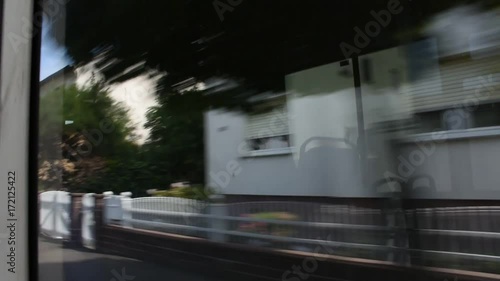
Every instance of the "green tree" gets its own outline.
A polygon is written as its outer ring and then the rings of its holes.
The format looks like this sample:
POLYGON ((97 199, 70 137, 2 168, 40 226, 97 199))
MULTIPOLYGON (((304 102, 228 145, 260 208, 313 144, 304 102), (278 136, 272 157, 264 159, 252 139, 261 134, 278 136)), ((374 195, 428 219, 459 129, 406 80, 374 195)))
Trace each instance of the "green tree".
POLYGON ((73 191, 83 191, 88 188, 88 183, 106 174, 111 162, 132 157, 139 150, 133 141, 133 130, 126 111, 122 105, 114 101, 109 95, 108 90, 99 83, 86 88, 79 88, 75 85, 55 89, 41 98, 40 105, 39 168, 40 184, 46 188, 60 188, 59 183, 61 178, 64 187, 73 191))
POLYGON ((162 96, 158 96, 158 105, 151 108, 147 114, 147 121, 145 125, 150 131, 150 136, 143 148, 145 156, 152 169, 159 178, 153 179, 152 184, 154 188, 167 188, 166 183, 178 181, 189 181, 193 183, 204 183, 204 147, 203 124, 203 111, 201 106, 197 108, 193 100, 197 100, 201 92, 193 90, 193 91, 162 96))

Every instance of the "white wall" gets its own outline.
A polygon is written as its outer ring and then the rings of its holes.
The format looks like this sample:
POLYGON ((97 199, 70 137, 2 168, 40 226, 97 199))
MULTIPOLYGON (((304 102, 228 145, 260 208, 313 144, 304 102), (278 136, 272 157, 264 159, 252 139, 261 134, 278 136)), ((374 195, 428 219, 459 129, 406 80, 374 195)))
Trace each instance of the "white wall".
POLYGON ((210 111, 205 114, 205 128, 207 152, 207 179, 209 186, 217 187, 222 194, 267 195, 309 195, 309 191, 295 184, 294 171, 295 167, 291 154, 262 157, 245 157, 245 144, 244 139, 245 117, 242 113, 218 111, 210 111))
MULTIPOLYGON (((333 63, 291 74, 286 76, 286 89, 289 94, 288 101, 288 106, 291 118, 290 128, 293 135, 292 141, 296 147, 300 147, 308 140, 312 137, 323 137, 344 138, 352 134, 351 139, 356 139, 357 135, 357 119, 355 93, 352 75, 352 65, 349 65, 341 67, 338 63, 333 63), (345 71, 346 76, 339 75, 340 71, 345 71)), ((296 155, 298 161, 300 156, 296 155)))
POLYGON ((72 85, 76 83, 76 74, 71 69, 67 70, 63 69, 48 77, 40 83, 40 96, 42 97, 48 93, 60 87, 64 87, 72 85))
POLYGON ((217 188, 222 194, 244 195, 305 196, 344 196, 349 197, 376 196, 367 190, 360 188, 359 180, 352 171, 360 171, 355 159, 355 155, 343 150, 339 153, 329 147, 320 148, 307 155, 297 163, 291 154, 255 157, 249 157, 245 156, 244 136, 245 118, 243 114, 233 112, 211 111, 205 114, 207 177, 208 185, 217 188))
MULTIPOLYGON (((358 169, 353 158, 349 159, 348 154, 339 154, 328 147, 321 147, 313 153, 296 162, 291 154, 262 157, 244 157, 242 151, 238 151, 238 147, 243 148, 244 115, 235 113, 219 111, 206 112, 207 160, 207 176, 210 186, 219 187, 219 191, 225 194, 252 195, 364 197, 382 196, 375 187, 361 188, 352 172, 358 169), (328 157, 335 154, 339 157, 328 157)), ((414 177, 418 178, 405 195, 412 198, 459 199, 500 199, 500 181, 498 159, 500 159, 500 127, 490 127, 456 131, 421 134, 406 138, 398 143, 396 151, 391 155, 393 162, 385 166, 373 162, 369 169, 377 170, 378 179, 384 179, 384 176, 394 176, 406 181, 414 177)), ((377 178, 370 178, 372 184, 377 178)))

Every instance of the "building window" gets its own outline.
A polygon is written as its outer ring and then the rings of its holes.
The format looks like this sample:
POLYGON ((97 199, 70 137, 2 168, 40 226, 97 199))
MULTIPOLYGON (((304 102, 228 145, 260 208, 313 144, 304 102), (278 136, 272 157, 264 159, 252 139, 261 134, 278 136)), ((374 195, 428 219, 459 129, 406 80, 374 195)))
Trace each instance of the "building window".
POLYGON ((371 59, 368 58, 361 60, 362 68, 363 82, 368 83, 369 83, 373 82, 372 67, 372 63, 371 59))
POLYGON ((500 103, 489 103, 487 104, 480 105, 475 108, 459 108, 428 112, 417 114, 420 127, 423 132, 428 132, 438 130, 463 130, 472 128, 476 128, 500 126, 500 103))
POLYGON ((289 148, 290 144, 289 120, 285 102, 284 100, 276 100, 272 102, 255 105, 247 117, 247 121, 245 133, 245 138, 247 142, 248 149, 251 151, 267 150, 289 148))
POLYGON ((442 118, 442 123, 445 130, 459 130, 468 129, 474 127, 473 122, 473 114, 469 113, 466 109, 459 108, 457 109, 450 109, 443 111, 442 118))
POLYGON ((401 74, 399 70, 394 68, 389 71, 390 75, 391 83, 394 89, 399 89, 401 85, 402 81, 402 79, 401 74))

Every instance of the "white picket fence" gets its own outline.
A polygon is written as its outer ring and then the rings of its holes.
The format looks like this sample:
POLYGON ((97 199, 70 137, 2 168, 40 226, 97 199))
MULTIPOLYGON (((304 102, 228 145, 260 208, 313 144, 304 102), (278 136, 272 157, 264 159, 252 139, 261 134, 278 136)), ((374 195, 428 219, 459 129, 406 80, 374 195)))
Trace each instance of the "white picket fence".
POLYGON ((82 242, 85 247, 91 248, 95 248, 95 224, 94 217, 95 199, 93 193, 88 193, 90 194, 85 194, 82 198, 82 211, 81 209, 82 217, 82 242))
POLYGON ((39 194, 40 205, 39 220, 41 233, 52 238, 59 239, 68 239, 70 234, 70 208, 71 200, 69 192, 57 191, 47 191, 39 194))
MULTIPOLYGON (((131 193, 122 193, 116 196, 111 192, 104 192, 103 223, 118 225, 128 228, 151 230, 167 233, 197 237, 217 242, 241 243, 271 248, 313 251, 321 244, 335 254, 407 263, 410 256, 424 260, 435 259, 441 262, 459 259, 464 262, 500 262, 500 256, 496 250, 500 248, 500 207, 465 207, 418 209, 405 211, 372 209, 352 206, 301 202, 249 202, 232 204, 210 203, 187 199, 161 197, 131 198, 131 193)), ((60 239, 68 239, 70 234, 70 194, 59 191, 51 191, 40 194, 41 207, 40 212, 40 227, 43 234, 60 239)), ((82 240, 84 245, 91 248, 95 246, 94 194, 86 194, 82 199, 82 240)))
MULTIPOLYGON (((41 234, 52 239, 65 240, 70 240, 71 224, 71 198, 70 193, 62 191, 48 191, 39 194, 40 205, 39 214, 39 222, 41 234)), ((95 227, 94 214, 95 200, 93 192, 82 196, 82 204, 81 215, 82 219, 81 223, 82 233, 82 241, 84 246, 90 248, 94 248, 95 244, 95 227)))

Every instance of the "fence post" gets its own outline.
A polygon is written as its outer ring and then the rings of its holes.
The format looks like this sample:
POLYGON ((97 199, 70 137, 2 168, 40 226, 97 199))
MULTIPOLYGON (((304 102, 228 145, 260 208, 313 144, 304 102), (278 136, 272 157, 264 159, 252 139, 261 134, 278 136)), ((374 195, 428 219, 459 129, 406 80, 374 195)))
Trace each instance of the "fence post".
POLYGON ((70 196, 71 199, 70 204, 70 243, 75 246, 81 246, 82 244, 82 201, 83 193, 71 193, 70 196))
POLYGON ((409 265, 410 260, 408 254, 410 253, 401 249, 408 249, 409 245, 408 241, 408 237, 405 212, 402 204, 402 200, 396 196, 388 198, 388 204, 385 210, 385 215, 387 226, 393 230, 390 232, 390 236, 387 241, 387 246, 392 247, 399 248, 399 249, 389 250, 387 260, 390 261, 405 265, 409 265))
POLYGON ((94 195, 95 200, 94 207, 95 235, 95 240, 94 244, 95 246, 95 250, 101 252, 103 251, 102 242, 105 223, 104 225, 104 211, 103 209, 105 208, 104 201, 104 195, 96 194, 97 195, 94 195))
POLYGON ((122 216, 121 223, 122 221, 122 226, 128 228, 132 228, 132 223, 131 221, 132 217, 132 213, 129 211, 132 207, 132 200, 134 200, 130 198, 131 194, 129 191, 129 194, 122 195, 121 198, 121 206, 122 216))
POLYGON ((121 196, 125 198, 131 198, 132 194, 132 192, 121 192, 120 195, 121 196))
POLYGON ((95 200, 95 193, 87 193, 82 198, 82 246, 89 248, 95 248, 95 220, 94 216, 95 200))
MULTIPOLYGON (((214 195, 210 197, 209 214, 215 216, 227 216, 227 206, 224 202, 225 197, 222 195, 214 195)), ((228 230, 228 223, 226 219, 211 218, 209 222, 210 229, 215 230, 228 230)), ((208 238, 212 241, 219 242, 226 242, 227 238, 227 235, 223 233, 209 232, 208 238)))
POLYGON ((103 208, 103 223, 107 225, 108 224, 110 223, 110 213, 111 213, 109 209, 110 208, 109 204, 110 202, 110 198, 112 198, 114 194, 112 191, 102 192, 103 208))

